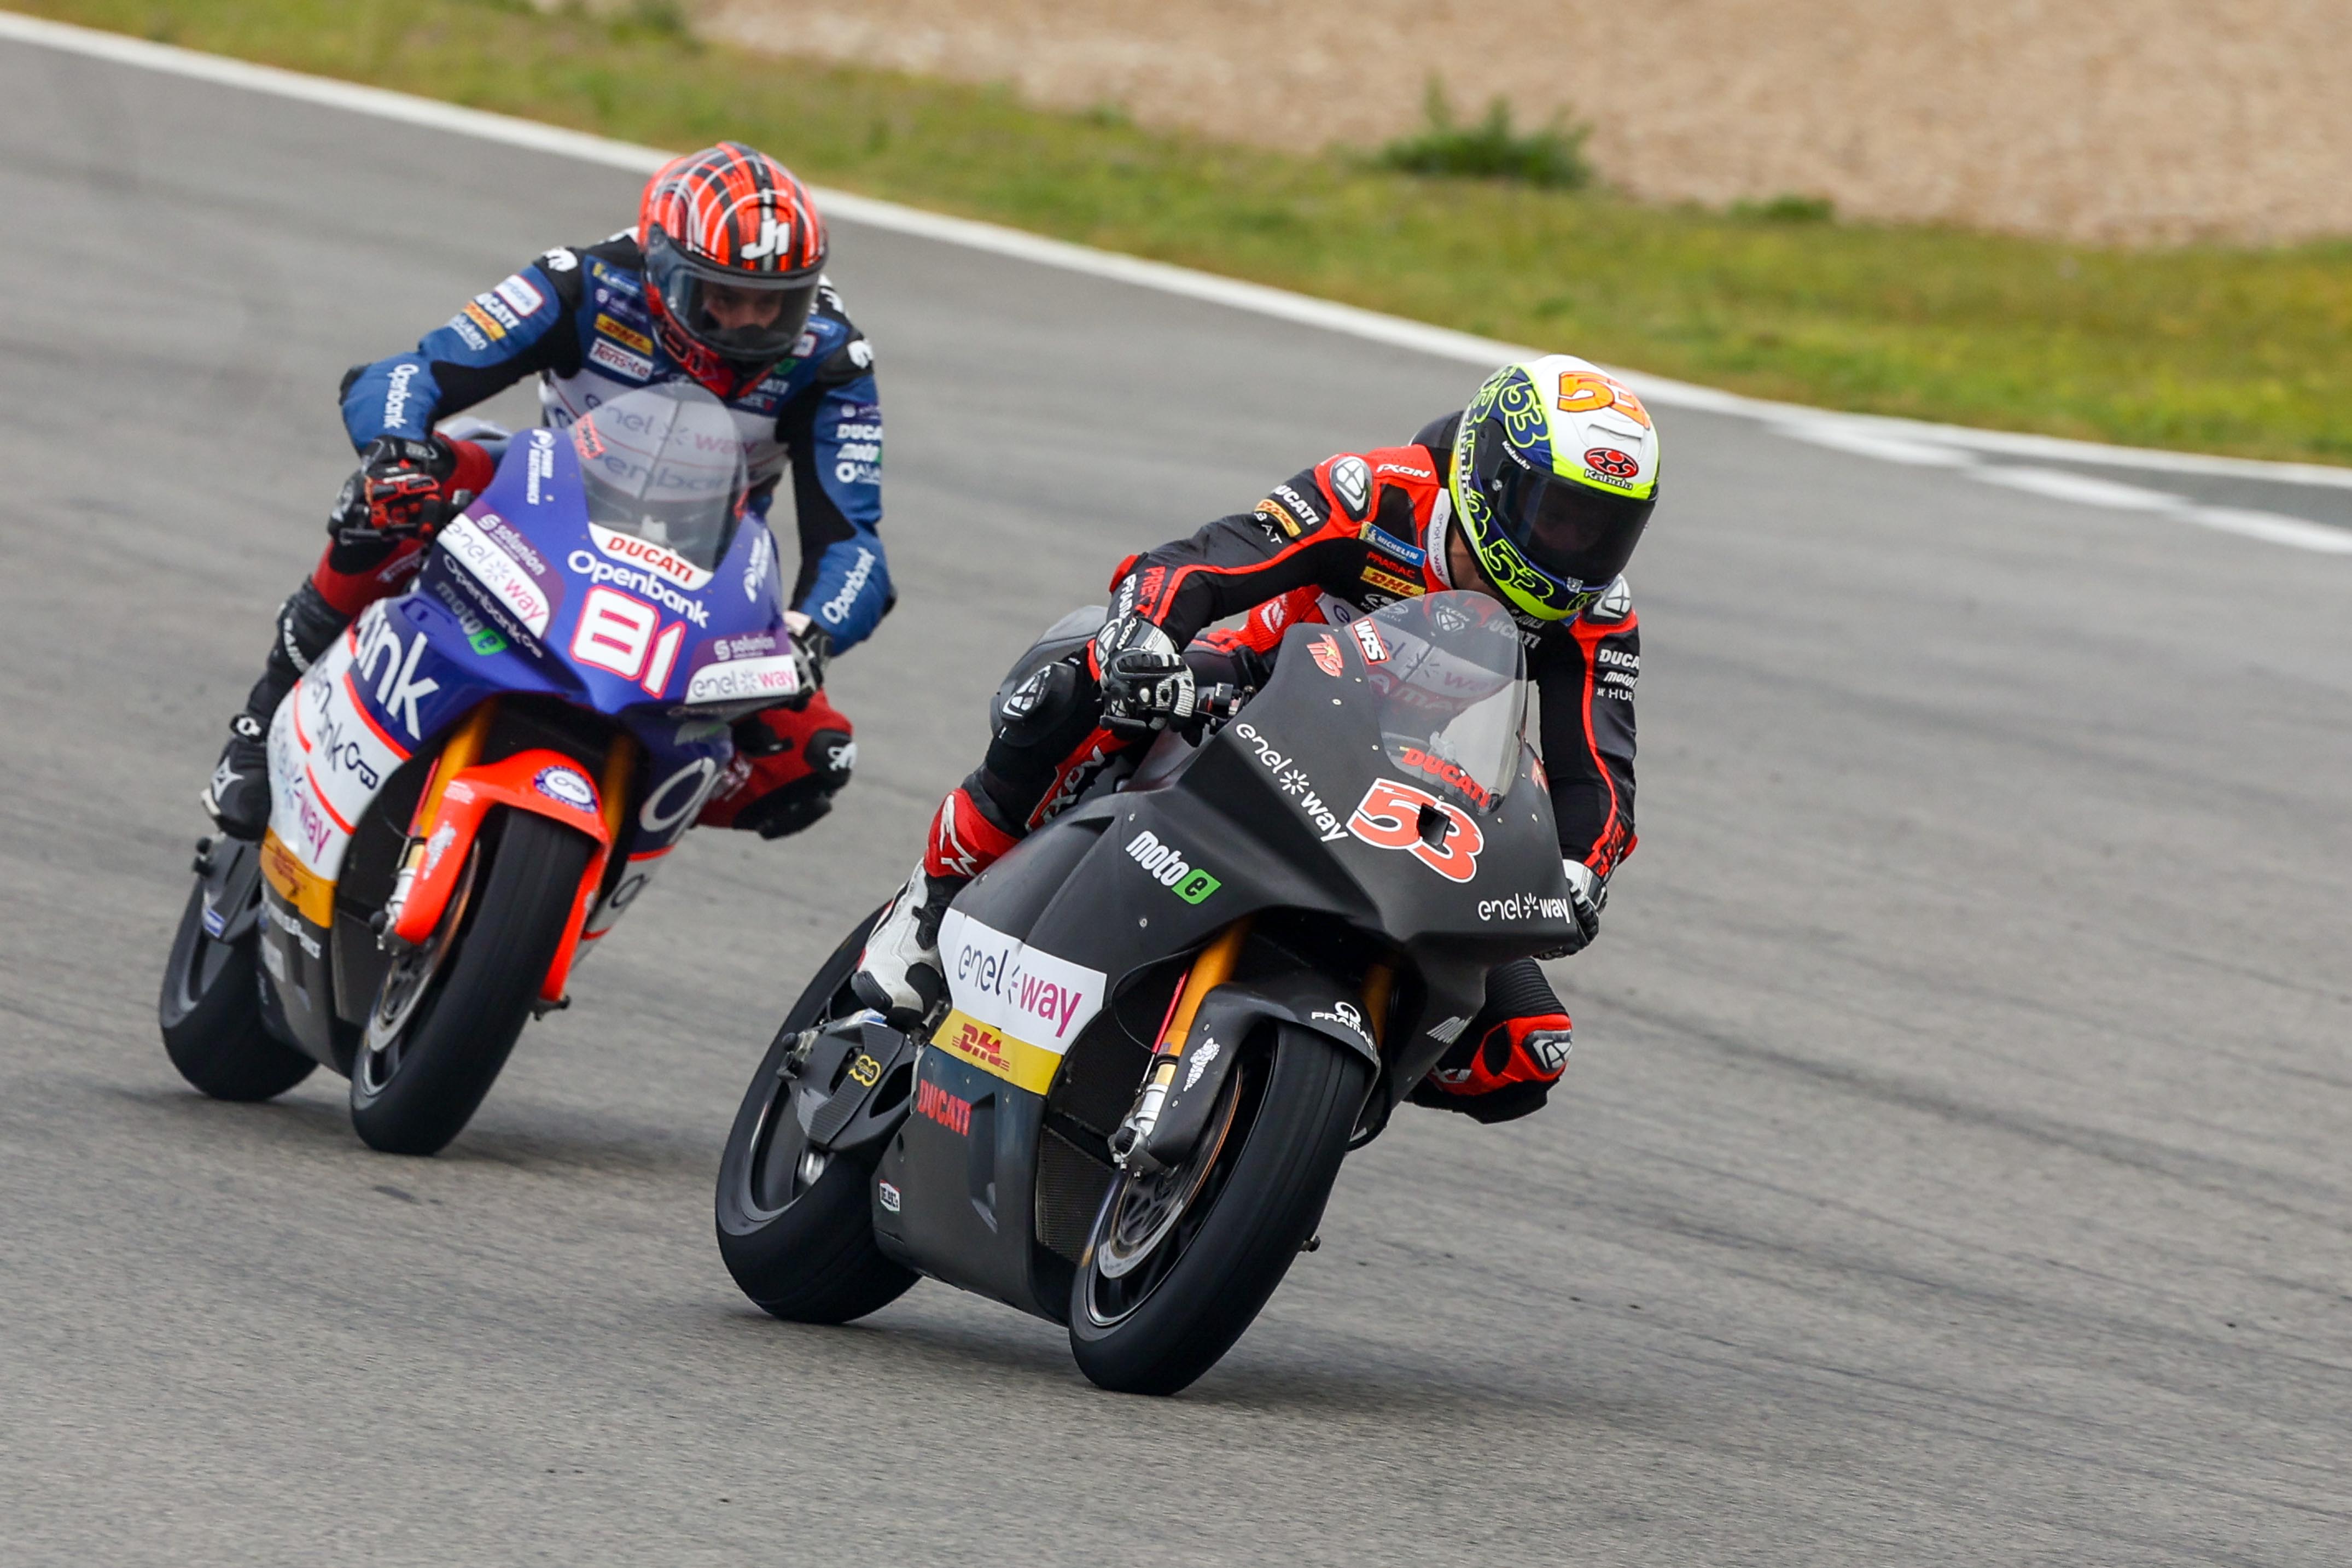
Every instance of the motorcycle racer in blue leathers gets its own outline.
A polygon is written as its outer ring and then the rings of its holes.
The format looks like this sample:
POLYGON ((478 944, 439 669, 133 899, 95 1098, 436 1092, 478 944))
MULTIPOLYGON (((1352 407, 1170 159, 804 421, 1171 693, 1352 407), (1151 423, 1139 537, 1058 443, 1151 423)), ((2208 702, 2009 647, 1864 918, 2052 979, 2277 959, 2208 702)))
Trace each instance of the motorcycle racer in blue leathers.
MULTIPOLYGON (((828 657, 867 638, 895 601, 879 528, 882 427, 871 350, 823 273, 825 231, 805 188, 782 166, 740 144, 724 143, 668 163, 646 185, 637 225, 592 246, 552 249, 469 301, 410 350, 352 370, 341 389, 343 423, 362 462, 329 516, 330 543, 313 572, 282 606, 266 671, 239 713, 204 803, 226 832, 257 839, 270 810, 263 738, 278 704, 308 665, 369 603, 400 591, 419 568, 433 528, 488 483, 495 460, 479 444, 435 432, 437 423, 536 374, 544 422, 561 427, 613 398, 649 383, 699 381, 732 410, 751 465, 751 512, 764 522, 789 470, 801 557, 787 614, 814 688, 828 657)), ((855 759, 851 724, 819 692, 803 706, 771 711, 738 725, 739 758, 701 819, 779 837, 824 816, 855 759)))

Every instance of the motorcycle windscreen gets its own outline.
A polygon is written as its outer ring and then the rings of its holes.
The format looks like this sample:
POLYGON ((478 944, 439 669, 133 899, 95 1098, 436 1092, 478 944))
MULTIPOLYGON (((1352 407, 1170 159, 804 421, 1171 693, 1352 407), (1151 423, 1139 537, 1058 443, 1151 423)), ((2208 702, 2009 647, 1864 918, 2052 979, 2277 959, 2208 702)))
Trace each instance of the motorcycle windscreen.
POLYGON ((677 382, 640 389, 599 405, 570 428, 592 523, 661 546, 698 569, 715 569, 732 538, 748 491, 746 452, 731 414, 717 398, 696 382, 677 382))
POLYGON ((1515 781, 1523 747, 1528 702, 1523 645, 1512 617, 1500 603, 1480 593, 1448 591, 1396 602, 1349 626, 1375 695, 1383 743, 1389 760, 1438 794, 1482 814, 1496 809, 1515 781))

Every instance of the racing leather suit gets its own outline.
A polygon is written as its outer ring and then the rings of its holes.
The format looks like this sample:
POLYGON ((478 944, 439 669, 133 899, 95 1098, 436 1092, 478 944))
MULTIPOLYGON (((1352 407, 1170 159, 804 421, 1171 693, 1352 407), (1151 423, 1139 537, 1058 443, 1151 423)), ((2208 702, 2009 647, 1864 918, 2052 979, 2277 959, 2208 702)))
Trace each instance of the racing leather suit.
MULTIPOLYGON (((341 387, 342 419, 355 449, 384 435, 425 440, 438 422, 537 373, 544 423, 559 429, 614 396, 686 375, 664 350, 646 310, 641 252, 632 230, 587 248, 554 248, 467 303, 412 350, 351 370, 341 387)), ((764 523, 788 468, 802 558, 788 602, 843 652, 868 636, 895 602, 879 532, 882 425, 869 344, 846 316, 836 290, 822 282, 811 318, 792 358, 719 392, 735 417, 751 467, 750 514, 764 523)), ((820 690, 803 706, 759 715, 771 737, 744 748, 704 810, 704 823, 774 830, 820 815, 854 761, 853 727, 820 690)), ((401 590, 424 561, 423 538, 344 538, 329 545, 309 582, 312 621, 329 609, 345 623, 369 604, 401 590)), ((443 496, 485 487, 495 465, 482 448, 461 439, 443 496)), ((299 673, 317 649, 296 648, 314 638, 280 634, 299 673)))
MULTIPOLYGON (((1114 611, 1140 613, 1165 630, 1202 680, 1232 679, 1274 652, 1296 622, 1345 622, 1391 601, 1452 588, 1446 548, 1453 510, 1446 481, 1459 414, 1432 423, 1405 446, 1337 455, 1278 486, 1251 511, 1220 517, 1188 538, 1129 559, 1113 576, 1114 611), (1214 621, 1247 612, 1240 628, 1201 634, 1214 621)), ((1602 884, 1634 848, 1634 691, 1640 666, 1639 620, 1622 577, 1580 618, 1542 622, 1514 610, 1541 705, 1539 743, 1564 858, 1584 864, 1602 884)), ((1104 727, 1098 674, 1085 649, 1034 672, 1003 705, 984 763, 942 801, 927 841, 924 873, 945 880, 970 877, 1077 798, 1130 740, 1104 727)), ((1569 1021, 1534 960, 1518 960, 1490 974, 1486 1008, 1413 1097, 1497 1121, 1535 1110, 1564 1070, 1569 1021)))

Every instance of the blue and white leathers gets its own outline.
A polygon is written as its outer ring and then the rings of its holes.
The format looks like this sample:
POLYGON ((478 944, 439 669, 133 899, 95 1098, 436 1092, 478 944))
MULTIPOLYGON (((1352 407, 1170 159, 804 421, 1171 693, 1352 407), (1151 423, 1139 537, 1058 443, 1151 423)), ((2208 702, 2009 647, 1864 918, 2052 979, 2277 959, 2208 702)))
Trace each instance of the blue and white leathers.
MULTIPOLYGON (((634 235, 625 233, 593 247, 553 250, 472 299, 410 351, 357 369, 345 383, 341 412, 355 449, 383 434, 423 439, 437 422, 536 373, 546 422, 559 427, 628 390, 689 378, 665 351, 645 302, 642 261, 634 235)), ((895 600, 880 535, 882 424, 870 346, 844 312, 838 294, 826 284, 794 353, 758 382, 726 400, 748 448, 756 517, 767 517, 774 490, 790 469, 802 559, 787 601, 829 633, 837 653, 868 637, 895 600)))

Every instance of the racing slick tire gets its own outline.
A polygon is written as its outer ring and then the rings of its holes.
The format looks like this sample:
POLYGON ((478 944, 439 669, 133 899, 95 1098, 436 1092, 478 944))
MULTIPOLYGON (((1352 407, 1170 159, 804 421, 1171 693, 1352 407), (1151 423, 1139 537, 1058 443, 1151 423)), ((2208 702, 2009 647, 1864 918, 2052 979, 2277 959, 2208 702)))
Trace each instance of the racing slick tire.
POLYGON ((1108 1194, 1072 1285, 1067 1330, 1074 1356, 1091 1381, 1111 1391, 1151 1395, 1178 1393, 1210 1369, 1244 1333, 1316 1230, 1370 1084, 1373 1068, 1363 1057, 1315 1032, 1278 1023, 1260 1031, 1238 1061, 1194 1154, 1180 1168, 1153 1176, 1122 1176, 1108 1194))
MULTIPOLYGON (((197 877, 172 946, 161 988, 157 1018, 167 1055, 185 1082, 210 1097, 229 1102, 257 1102, 273 1098, 304 1081, 318 1065, 311 1058, 270 1034, 263 1024, 257 973, 257 933, 250 927, 235 940, 221 941, 207 934, 203 925, 205 877, 197 877)), ((240 841, 223 840, 218 847, 204 846, 210 854, 254 854, 257 848, 240 841)), ((255 877, 251 897, 259 898, 258 877, 255 877)))
POLYGON ((497 811, 476 839, 438 928, 396 965, 383 985, 352 1064, 350 1102, 352 1124, 362 1140, 380 1152, 423 1155, 438 1153, 465 1127, 501 1071, 565 936, 594 844, 582 834, 529 811, 497 811))
POLYGON ((847 986, 878 910, 858 925, 823 966, 787 1015, 752 1079, 729 1135, 717 1184, 716 1227, 719 1252, 732 1278, 751 1301, 779 1320, 813 1323, 843 1323, 877 1311, 906 1291, 919 1276, 882 1255, 873 1235, 868 1191, 875 1155, 818 1156, 813 1180, 805 1135, 790 1106, 793 1082, 780 1072, 783 1059, 800 1032, 860 1007, 847 986))

